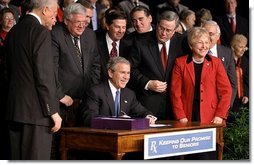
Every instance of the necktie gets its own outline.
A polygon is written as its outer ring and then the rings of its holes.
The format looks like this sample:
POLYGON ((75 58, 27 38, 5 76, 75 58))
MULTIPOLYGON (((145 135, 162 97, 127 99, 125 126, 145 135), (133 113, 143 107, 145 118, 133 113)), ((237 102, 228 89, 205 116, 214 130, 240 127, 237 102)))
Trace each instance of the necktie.
POLYGON ((167 63, 167 56, 165 43, 161 44, 163 45, 160 52, 161 59, 164 71, 166 71, 167 63))
POLYGON ((115 100, 115 116, 118 117, 119 109, 119 94, 120 94, 119 90, 116 91, 115 100))
POLYGON ((77 37, 72 38, 74 39, 74 45, 76 52, 76 54, 78 58, 79 62, 82 68, 83 66, 82 59, 82 55, 78 45, 78 42, 79 38, 77 37))
POLYGON ((236 64, 236 68, 235 66, 236 70, 237 84, 237 95, 240 100, 243 96, 243 89, 244 91, 243 86, 243 72, 241 67, 240 64, 241 59, 238 59, 237 63, 236 64))
POLYGON ((92 26, 94 31, 98 29, 97 22, 97 14, 96 7, 97 6, 93 5, 93 13, 92 22, 92 26))
POLYGON ((235 33, 235 29, 236 27, 234 17, 230 17, 230 20, 231 28, 233 32, 234 33, 235 33))
POLYGON ((116 42, 114 42, 116 41, 112 42, 112 48, 110 54, 111 57, 117 57, 117 51, 116 46, 116 42))

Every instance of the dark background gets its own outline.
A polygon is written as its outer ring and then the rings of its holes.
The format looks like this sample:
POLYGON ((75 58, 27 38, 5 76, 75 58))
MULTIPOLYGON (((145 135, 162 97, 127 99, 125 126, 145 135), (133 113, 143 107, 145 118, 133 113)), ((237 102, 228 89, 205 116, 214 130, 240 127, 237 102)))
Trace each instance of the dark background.
MULTIPOLYGON (((189 7, 189 8, 195 12, 199 9, 204 8, 206 8, 210 10, 214 17, 217 16, 222 15, 224 12, 224 1, 222 0, 181 0, 180 3, 189 7)), ((249 19, 249 1, 247 0, 237 0, 238 5, 237 8, 237 13, 247 19, 249 19)), ((156 12, 156 6, 159 4, 166 2, 166 0, 139 0, 149 5, 150 9, 152 13, 156 12)), ((114 4, 116 4, 122 0, 112 0, 114 4)))

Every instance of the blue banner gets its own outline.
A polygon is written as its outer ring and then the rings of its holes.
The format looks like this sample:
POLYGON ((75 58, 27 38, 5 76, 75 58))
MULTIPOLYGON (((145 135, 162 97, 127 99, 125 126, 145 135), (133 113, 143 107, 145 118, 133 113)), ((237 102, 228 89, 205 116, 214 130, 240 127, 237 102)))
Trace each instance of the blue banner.
POLYGON ((172 132, 159 134, 145 135, 144 138, 144 158, 147 159, 151 159, 155 158, 166 157, 182 155, 197 153, 213 151, 217 150, 216 149, 216 128, 212 128, 208 129, 203 129, 186 131, 172 132))

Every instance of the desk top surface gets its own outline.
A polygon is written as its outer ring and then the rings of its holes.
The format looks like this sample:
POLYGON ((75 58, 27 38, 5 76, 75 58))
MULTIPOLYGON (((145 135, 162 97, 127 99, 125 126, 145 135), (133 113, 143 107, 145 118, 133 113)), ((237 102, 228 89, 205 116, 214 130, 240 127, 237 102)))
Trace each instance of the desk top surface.
POLYGON ((224 124, 212 124, 214 123, 208 124, 202 124, 198 122, 188 122, 187 124, 183 124, 179 122, 175 121, 157 121, 156 124, 166 124, 166 126, 159 127, 153 128, 151 127, 147 129, 137 130, 119 130, 99 129, 94 129, 87 127, 66 127, 61 129, 60 131, 66 133, 79 133, 94 134, 113 135, 121 136, 135 134, 141 134, 160 133, 166 132, 181 131, 187 130, 198 129, 213 128, 224 127, 224 124))

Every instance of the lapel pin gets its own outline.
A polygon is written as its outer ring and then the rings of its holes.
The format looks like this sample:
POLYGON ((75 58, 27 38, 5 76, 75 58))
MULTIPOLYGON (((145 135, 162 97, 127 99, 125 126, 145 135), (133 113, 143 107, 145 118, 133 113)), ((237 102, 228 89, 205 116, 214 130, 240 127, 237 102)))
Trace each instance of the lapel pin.
POLYGON ((225 60, 223 56, 222 59, 223 63, 225 60))
POLYGON ((128 101, 126 100, 124 100, 124 103, 128 103, 128 101))

